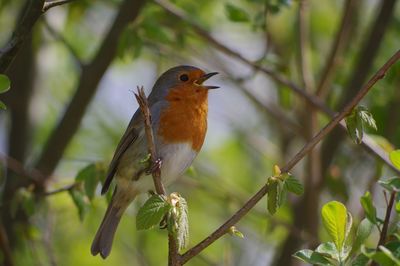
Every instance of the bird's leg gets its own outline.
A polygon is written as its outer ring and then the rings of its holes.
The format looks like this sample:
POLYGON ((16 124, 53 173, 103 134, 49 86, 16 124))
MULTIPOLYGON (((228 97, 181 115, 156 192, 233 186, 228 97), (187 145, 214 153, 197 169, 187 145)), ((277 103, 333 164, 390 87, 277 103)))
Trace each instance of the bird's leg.
POLYGON ((162 163, 162 159, 161 158, 157 158, 152 165, 149 166, 147 170, 146 168, 146 174, 151 174, 161 170, 162 163))

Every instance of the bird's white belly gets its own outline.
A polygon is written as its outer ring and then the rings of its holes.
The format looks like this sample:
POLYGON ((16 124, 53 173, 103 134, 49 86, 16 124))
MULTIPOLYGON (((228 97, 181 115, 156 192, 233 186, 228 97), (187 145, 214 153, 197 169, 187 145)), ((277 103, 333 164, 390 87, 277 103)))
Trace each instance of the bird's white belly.
MULTIPOLYGON (((182 143, 178 143, 174 144, 163 145, 161 149, 157 151, 158 155, 162 159, 161 174, 161 179, 163 184, 167 186, 173 182, 184 173, 193 161, 197 154, 192 148, 190 144, 182 143)), ((145 192, 150 190, 154 190, 154 184, 151 175, 145 175, 140 177, 137 181, 134 181, 132 185, 136 191, 145 192)))

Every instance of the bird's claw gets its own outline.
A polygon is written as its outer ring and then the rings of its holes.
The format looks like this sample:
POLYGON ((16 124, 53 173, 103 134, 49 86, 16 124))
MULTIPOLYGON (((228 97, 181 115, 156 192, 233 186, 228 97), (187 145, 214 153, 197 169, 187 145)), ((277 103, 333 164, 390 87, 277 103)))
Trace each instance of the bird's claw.
POLYGON ((161 170, 162 163, 162 159, 161 158, 157 158, 154 162, 146 171, 147 174, 152 174, 156 172, 161 170))

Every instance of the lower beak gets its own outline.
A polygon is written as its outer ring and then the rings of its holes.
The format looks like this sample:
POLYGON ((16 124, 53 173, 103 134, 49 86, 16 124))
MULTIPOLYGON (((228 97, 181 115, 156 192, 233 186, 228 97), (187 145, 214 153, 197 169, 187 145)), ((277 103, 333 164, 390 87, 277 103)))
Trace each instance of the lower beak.
MULTIPOLYGON (((196 81, 197 84, 202 85, 203 81, 204 82, 213 76, 218 74, 218 72, 211 72, 202 76, 198 79, 196 81)), ((203 86, 204 88, 209 89, 216 89, 220 87, 216 86, 203 86)))

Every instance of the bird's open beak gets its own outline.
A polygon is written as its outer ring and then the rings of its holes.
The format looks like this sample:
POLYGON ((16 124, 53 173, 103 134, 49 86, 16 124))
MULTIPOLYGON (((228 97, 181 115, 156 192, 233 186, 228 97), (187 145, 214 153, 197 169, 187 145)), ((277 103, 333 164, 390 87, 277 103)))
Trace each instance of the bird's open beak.
MULTIPOLYGON (((209 73, 204 75, 199 78, 194 82, 199 85, 200 85, 207 80, 213 76, 218 74, 218 72, 211 72, 209 73)), ((218 86, 203 86, 204 88, 209 89, 217 89, 220 87, 218 86)))

